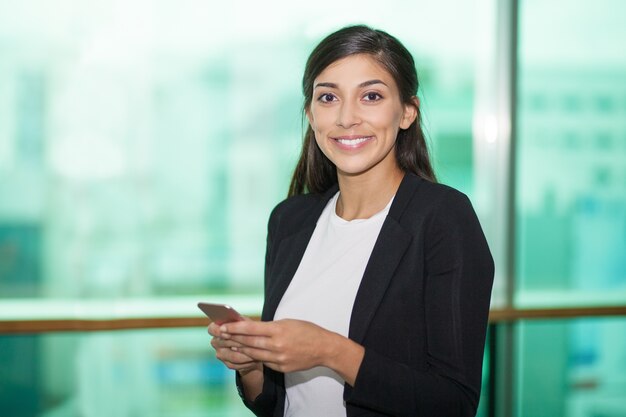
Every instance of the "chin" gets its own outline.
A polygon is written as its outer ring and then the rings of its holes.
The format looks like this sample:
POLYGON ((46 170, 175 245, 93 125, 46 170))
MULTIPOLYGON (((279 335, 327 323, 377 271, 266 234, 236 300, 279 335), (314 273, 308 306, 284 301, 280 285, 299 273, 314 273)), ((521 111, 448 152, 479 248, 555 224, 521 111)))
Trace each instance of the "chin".
POLYGON ((368 166, 342 165, 336 165, 337 169, 337 175, 352 176, 350 177, 356 176, 367 173, 371 170, 372 166, 368 166))

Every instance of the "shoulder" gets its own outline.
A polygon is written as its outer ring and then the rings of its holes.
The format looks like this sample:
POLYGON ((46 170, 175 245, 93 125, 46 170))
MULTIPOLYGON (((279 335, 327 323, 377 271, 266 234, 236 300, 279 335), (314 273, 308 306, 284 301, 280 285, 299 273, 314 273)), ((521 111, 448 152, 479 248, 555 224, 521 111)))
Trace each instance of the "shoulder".
POLYGON ((290 197, 278 203, 272 211, 270 218, 292 217, 305 217, 310 210, 322 202, 324 198, 324 196, 320 194, 304 194, 290 197))
POLYGON ((410 185, 405 192, 411 193, 406 209, 404 214, 413 217, 416 215, 424 220, 428 218, 454 216, 465 213, 475 214, 472 205, 467 195, 456 189, 447 185, 433 182, 416 177, 410 178, 410 185))
POLYGON ((448 242, 450 251, 454 247, 472 251, 477 256, 481 254, 490 254, 479 219, 468 196, 455 188, 441 184, 430 183, 425 185, 419 195, 421 199, 428 201, 422 219, 422 230, 424 234, 424 238, 432 244, 444 244, 441 242, 448 242))
POLYGON ((303 194, 289 197, 285 199, 276 205, 272 211, 272 215, 279 216, 288 213, 299 212, 303 209, 310 206, 318 201, 320 201, 323 195, 317 194, 303 194))
POLYGON ((285 233, 297 230, 310 225, 314 225, 328 200, 335 193, 317 194, 309 194, 297 195, 288 198, 279 203, 271 212, 269 220, 269 232, 274 234, 279 227, 285 233))
POLYGON ((434 207, 447 202, 450 203, 452 202, 461 203, 469 202, 469 199, 466 194, 450 186, 439 183, 434 183, 423 179, 419 192, 421 198, 430 202, 434 207))

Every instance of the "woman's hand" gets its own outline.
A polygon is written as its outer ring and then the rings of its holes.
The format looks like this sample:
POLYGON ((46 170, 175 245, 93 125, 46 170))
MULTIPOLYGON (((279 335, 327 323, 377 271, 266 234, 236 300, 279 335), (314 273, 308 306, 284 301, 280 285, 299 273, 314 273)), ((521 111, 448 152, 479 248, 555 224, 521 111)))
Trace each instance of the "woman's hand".
MULTIPOLYGON (((238 371, 242 376, 253 370, 262 370, 262 364, 241 352, 237 351, 242 345, 234 341, 223 338, 220 330, 220 326, 215 323, 211 323, 208 328, 208 333, 212 336, 211 345, 215 350, 217 359, 221 361, 230 369, 238 371)), ((251 321, 250 319, 246 319, 246 321, 251 321)))
POLYGON ((308 369, 318 366, 326 366, 326 355, 328 351, 328 342, 332 333, 310 322, 288 319, 270 322, 255 322, 251 321, 226 323, 220 327, 221 337, 225 342, 232 343, 232 349, 248 358, 261 362, 268 367, 280 372, 290 372, 308 369))
POLYGON ((353 385, 364 355, 364 348, 349 339, 306 321, 287 319, 270 322, 255 322, 251 321, 227 323, 220 327, 221 337, 226 340, 237 343, 231 348, 254 360, 261 362, 266 366, 280 372, 290 372, 310 369, 316 366, 324 366, 334 370, 349 384, 353 385))
MULTIPOLYGON (((264 377, 263 376, 263 365, 264 364, 237 350, 243 346, 235 341, 226 339, 218 324, 211 323, 208 328, 209 334, 213 336, 211 343, 216 352, 216 357, 226 365, 230 369, 236 370, 240 374, 245 396, 249 401, 253 401, 262 391, 264 377)), ((242 322, 253 322, 248 317, 242 322)))

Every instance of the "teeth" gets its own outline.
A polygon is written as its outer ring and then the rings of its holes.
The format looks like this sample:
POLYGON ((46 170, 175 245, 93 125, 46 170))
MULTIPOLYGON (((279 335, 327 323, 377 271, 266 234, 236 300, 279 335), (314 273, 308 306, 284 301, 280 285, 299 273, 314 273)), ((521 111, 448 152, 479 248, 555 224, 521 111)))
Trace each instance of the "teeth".
POLYGON ((337 139, 338 142, 345 145, 356 145, 361 143, 369 139, 369 137, 361 137, 363 138, 347 139, 337 139))

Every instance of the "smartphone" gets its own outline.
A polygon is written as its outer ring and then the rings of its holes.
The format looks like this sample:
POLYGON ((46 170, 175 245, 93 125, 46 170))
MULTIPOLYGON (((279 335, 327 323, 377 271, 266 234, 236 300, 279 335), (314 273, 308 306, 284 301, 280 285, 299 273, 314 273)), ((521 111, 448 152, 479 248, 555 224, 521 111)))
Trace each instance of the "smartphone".
POLYGON ((231 306, 224 304, 209 303, 199 302, 198 307, 214 322, 219 325, 230 322, 244 320, 244 318, 234 309, 231 306))

